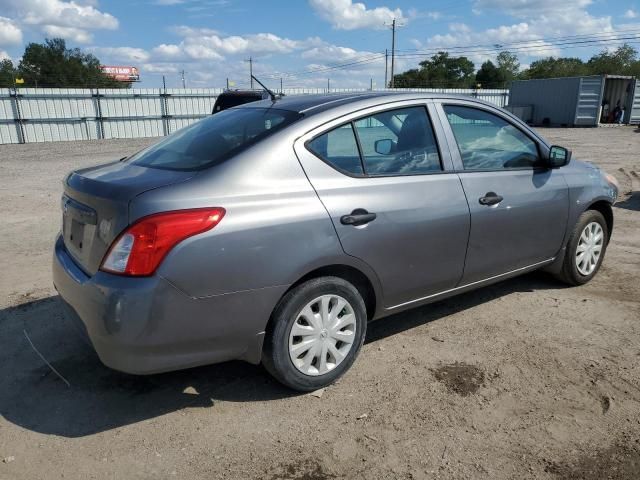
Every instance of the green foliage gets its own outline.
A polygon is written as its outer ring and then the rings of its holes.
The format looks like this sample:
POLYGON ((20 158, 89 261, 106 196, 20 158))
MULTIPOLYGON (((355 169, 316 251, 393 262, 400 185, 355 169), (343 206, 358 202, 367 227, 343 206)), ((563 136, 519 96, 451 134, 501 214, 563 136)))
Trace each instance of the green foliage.
POLYGON ((604 50, 585 62, 577 58, 558 58, 550 57, 533 62, 530 67, 521 74, 520 79, 546 78, 591 75, 607 74, 640 76, 640 62, 637 51, 628 44, 624 45, 613 51, 604 50))
POLYGON ((525 79, 538 79, 543 78, 566 77, 588 75, 588 71, 584 62, 578 58, 561 58, 550 57, 532 62, 529 68, 522 73, 520 78, 525 79))
POLYGON ((497 59, 497 66, 504 78, 505 85, 517 77, 519 73, 520 69, 520 64, 517 55, 507 51, 503 51, 498 54, 497 59))
POLYGON ((395 86, 400 88, 423 87, 441 87, 464 88, 471 87, 474 83, 474 64, 466 57, 450 57, 447 52, 439 52, 428 60, 420 62, 420 68, 411 70, 394 76, 395 86))
POLYGON ((11 60, 5 59, 0 62, 0 88, 8 88, 13 86, 14 82, 15 69, 11 60))
POLYGON ((497 67, 489 60, 482 64, 482 65, 476 74, 476 81, 480 86, 482 88, 503 88, 506 82, 506 72, 497 67))
POLYGON ((412 69, 395 76, 395 87, 439 87, 468 88, 479 84, 483 88, 506 88, 513 79, 533 79, 608 74, 634 76, 640 79, 640 61, 637 50, 630 45, 626 44, 613 51, 604 50, 593 56, 586 62, 578 58, 558 57, 548 57, 532 62, 529 68, 521 72, 518 57, 511 52, 503 51, 497 55, 496 62, 486 61, 477 72, 474 80, 472 63, 467 57, 450 57, 447 52, 440 52, 427 60, 420 63, 420 69, 412 69))
POLYGON ((631 74, 635 63, 637 65, 637 51, 629 45, 625 44, 613 52, 609 52, 605 50, 598 54, 593 56, 587 63, 587 68, 591 74, 617 74, 626 75, 631 74))
POLYGON ((68 49, 65 40, 60 38, 46 39, 44 44, 29 43, 18 66, 18 75, 26 81, 22 86, 29 87, 101 87, 116 88, 129 87, 129 83, 119 82, 103 74, 100 68, 100 61, 94 55, 85 53, 78 48, 68 49))

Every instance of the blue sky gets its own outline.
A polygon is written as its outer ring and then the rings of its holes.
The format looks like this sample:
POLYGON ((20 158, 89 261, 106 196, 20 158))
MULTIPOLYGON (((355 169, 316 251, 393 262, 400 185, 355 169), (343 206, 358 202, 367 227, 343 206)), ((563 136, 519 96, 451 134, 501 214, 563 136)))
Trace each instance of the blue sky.
POLYGON ((328 77, 334 87, 368 87, 372 79, 377 87, 384 84, 384 50, 391 48, 391 34, 387 25, 395 17, 402 26, 398 29, 396 48, 400 51, 395 71, 411 68, 438 48, 449 48, 472 59, 478 67, 484 60, 493 59, 501 48, 516 50, 523 68, 536 59, 551 55, 587 57, 604 48, 616 48, 622 41, 610 41, 596 45, 559 45, 555 38, 582 35, 598 35, 601 40, 628 36, 636 48, 640 47, 640 0, 465 0, 457 1, 391 0, 356 2, 349 0, 258 1, 254 0, 135 0, 131 1, 65 0, 0 0, 0 57, 19 58, 26 43, 56 36, 67 39, 68 44, 94 52, 105 64, 138 66, 142 79, 139 87, 156 87, 162 84, 162 74, 166 77, 168 87, 181 85, 180 71, 184 69, 187 87, 222 87, 228 77, 240 88, 248 83, 248 65, 244 60, 250 56, 255 60, 254 73, 271 85, 279 85, 281 76, 285 87, 326 86, 328 77), (346 66, 334 69, 326 68, 337 64, 346 66))

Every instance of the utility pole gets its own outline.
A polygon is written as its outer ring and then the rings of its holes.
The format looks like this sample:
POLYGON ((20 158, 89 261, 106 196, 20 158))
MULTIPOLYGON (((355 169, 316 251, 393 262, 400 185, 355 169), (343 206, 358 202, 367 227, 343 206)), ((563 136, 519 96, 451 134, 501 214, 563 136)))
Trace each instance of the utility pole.
POLYGON ((388 88, 388 51, 389 50, 385 49, 385 77, 384 87, 385 89, 388 88))
POLYGON ((391 64, 391 88, 394 88, 394 71, 395 49, 395 36, 396 24, 396 20, 394 17, 392 24, 392 43, 391 64))
POLYGON ((280 93, 283 94, 283 79, 281 76, 280 81, 280 93))
POLYGON ((226 81, 226 88, 228 91, 229 87, 229 80, 227 76, 226 81))
POLYGON ((163 89, 166 93, 166 82, 165 75, 162 76, 163 85, 163 89))
POLYGON ((373 91, 373 78, 370 78, 370 90, 373 91))
POLYGON ((251 55, 248 59, 244 61, 249 63, 250 77, 250 88, 252 89, 254 88, 254 84, 252 67, 253 61, 251 55))
POLYGON ((182 89, 186 88, 185 77, 185 73, 184 68, 183 70, 181 70, 182 89))
POLYGON ((327 82, 327 93, 330 93, 330 80, 328 77, 327 82))
POLYGON ((394 88, 395 84, 394 80, 395 64, 395 42, 396 28, 402 27, 405 25, 396 23, 396 18, 394 18, 391 24, 392 36, 391 60, 390 86, 390 88, 394 88))

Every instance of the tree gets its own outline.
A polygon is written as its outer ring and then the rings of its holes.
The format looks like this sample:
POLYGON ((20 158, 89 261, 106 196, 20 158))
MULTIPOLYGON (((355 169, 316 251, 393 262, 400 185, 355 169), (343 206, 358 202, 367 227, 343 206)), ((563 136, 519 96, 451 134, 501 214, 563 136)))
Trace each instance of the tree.
POLYGON ((9 59, 5 59, 0 61, 0 88, 9 88, 14 86, 15 69, 11 60, 9 59))
POLYGON ((18 67, 18 75, 25 79, 24 86, 53 87, 104 87, 115 88, 128 87, 129 83, 119 82, 103 74, 100 68, 100 61, 94 55, 85 53, 78 48, 68 49, 65 40, 60 38, 53 39, 46 39, 44 44, 29 43, 26 48, 18 67))
POLYGON ((517 55, 507 51, 503 51, 498 54, 497 59, 497 66, 499 70, 502 74, 504 78, 504 83, 501 87, 506 87, 506 83, 507 84, 517 77, 519 73, 520 65, 517 55))
POLYGON ((439 52, 429 59, 419 63, 420 68, 410 70, 394 76, 394 82, 397 87, 445 87, 464 88, 473 85, 474 81, 474 64, 466 57, 450 57, 447 52, 439 52))
POLYGON ((476 82, 483 88, 502 88, 504 85, 506 80, 504 72, 497 67, 490 60, 486 60, 476 74, 476 82))
POLYGON ((561 58, 550 57, 532 62, 529 68, 520 74, 520 78, 527 79, 547 78, 562 77, 579 76, 588 74, 588 70, 585 63, 580 58, 561 58))
POLYGON ((637 62, 637 52, 631 45, 625 44, 612 52, 605 50, 598 54, 593 56, 586 64, 590 74, 607 74, 632 75, 637 62))

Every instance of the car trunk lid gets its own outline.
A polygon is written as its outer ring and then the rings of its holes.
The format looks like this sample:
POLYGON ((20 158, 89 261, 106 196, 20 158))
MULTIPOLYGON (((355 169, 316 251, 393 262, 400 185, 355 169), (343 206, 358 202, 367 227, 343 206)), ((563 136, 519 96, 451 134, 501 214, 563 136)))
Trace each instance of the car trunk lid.
POLYGON ((62 230, 65 247, 79 266, 90 276, 97 272, 104 256, 114 240, 133 221, 129 217, 129 204, 132 199, 144 192, 168 185, 185 181, 194 176, 196 172, 186 172, 143 167, 123 162, 116 162, 106 165, 75 171, 68 176, 65 182, 62 200, 63 220, 62 230))

